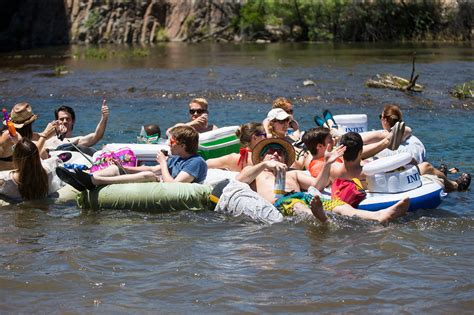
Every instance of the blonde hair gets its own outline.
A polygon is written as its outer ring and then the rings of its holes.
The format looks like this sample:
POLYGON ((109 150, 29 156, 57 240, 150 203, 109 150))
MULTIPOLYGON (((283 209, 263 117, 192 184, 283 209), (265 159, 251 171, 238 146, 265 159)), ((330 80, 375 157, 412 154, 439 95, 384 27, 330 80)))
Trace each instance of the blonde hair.
POLYGON ((281 137, 277 134, 273 125, 277 120, 275 119, 270 121, 269 120, 268 129, 268 130, 272 136, 272 138, 279 138, 281 137))
POLYGON ((193 104, 191 103, 196 103, 200 105, 206 109, 207 111, 208 107, 208 103, 206 99, 202 98, 195 98, 193 99, 192 99, 189 105, 193 104))

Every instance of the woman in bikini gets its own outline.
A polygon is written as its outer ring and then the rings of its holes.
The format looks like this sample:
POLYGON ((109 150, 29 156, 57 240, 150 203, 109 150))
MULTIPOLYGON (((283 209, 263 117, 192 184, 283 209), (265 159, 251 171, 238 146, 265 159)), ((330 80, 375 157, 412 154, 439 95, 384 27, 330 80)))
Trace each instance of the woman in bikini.
POLYGON ((266 134, 262 124, 253 122, 239 126, 241 127, 235 132, 240 141, 241 145, 240 153, 234 153, 217 158, 206 160, 208 168, 213 168, 226 169, 232 171, 239 172, 248 165, 252 165, 252 154, 251 152, 253 148, 257 143, 266 138, 266 134))

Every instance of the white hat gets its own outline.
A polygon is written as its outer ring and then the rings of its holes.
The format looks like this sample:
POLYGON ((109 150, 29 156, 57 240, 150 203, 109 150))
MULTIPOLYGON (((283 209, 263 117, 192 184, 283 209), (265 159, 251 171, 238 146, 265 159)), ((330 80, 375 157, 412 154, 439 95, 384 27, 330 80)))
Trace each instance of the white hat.
POLYGON ((276 119, 277 120, 284 120, 291 116, 284 110, 281 108, 275 108, 268 112, 267 117, 268 120, 271 121, 276 119))

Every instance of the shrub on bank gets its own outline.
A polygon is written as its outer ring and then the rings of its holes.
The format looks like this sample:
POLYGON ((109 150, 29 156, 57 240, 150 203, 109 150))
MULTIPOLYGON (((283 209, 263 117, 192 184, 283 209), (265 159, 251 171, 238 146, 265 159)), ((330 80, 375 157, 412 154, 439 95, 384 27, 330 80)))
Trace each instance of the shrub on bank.
POLYGON ((237 32, 249 40, 263 39, 280 40, 290 39, 300 41, 325 41, 329 40, 346 41, 382 41, 405 40, 438 40, 443 39, 470 40, 471 36, 473 23, 474 3, 467 0, 460 0, 456 2, 438 1, 391 1, 385 0, 358 3, 353 1, 343 0, 300 1, 256 0, 246 2, 241 8, 239 17, 234 23, 237 32))

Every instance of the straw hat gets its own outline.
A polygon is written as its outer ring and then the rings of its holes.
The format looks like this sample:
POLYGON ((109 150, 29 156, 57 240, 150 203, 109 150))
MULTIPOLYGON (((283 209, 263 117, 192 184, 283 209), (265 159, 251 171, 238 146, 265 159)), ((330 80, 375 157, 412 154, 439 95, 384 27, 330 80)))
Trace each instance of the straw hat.
POLYGON ((294 163, 296 155, 295 150, 292 145, 292 144, 285 140, 280 138, 268 138, 270 139, 265 139, 259 142, 252 150, 252 161, 254 165, 259 163, 263 160, 260 156, 262 152, 266 147, 270 145, 274 145, 282 147, 285 151, 287 156, 286 161, 287 166, 290 167, 294 163))
MULTIPOLYGON (((31 105, 27 103, 19 103, 15 105, 14 106, 10 115, 10 121, 14 123, 15 128, 19 129, 26 125, 30 124, 38 118, 38 116, 33 114, 32 110, 31 105)), ((6 122, 4 121, 4 125, 6 125, 6 122)))

